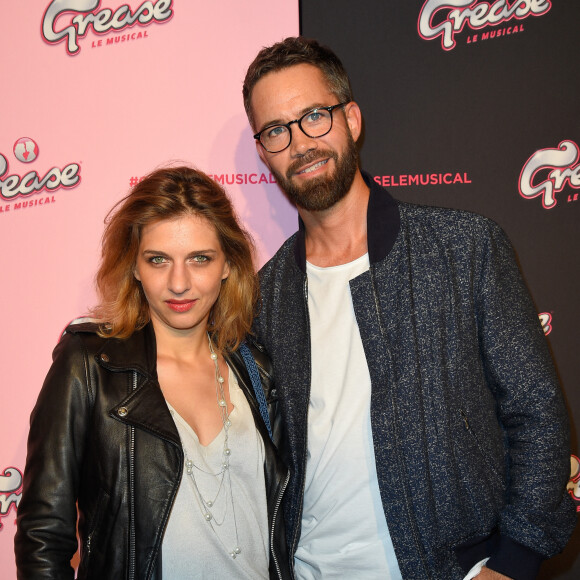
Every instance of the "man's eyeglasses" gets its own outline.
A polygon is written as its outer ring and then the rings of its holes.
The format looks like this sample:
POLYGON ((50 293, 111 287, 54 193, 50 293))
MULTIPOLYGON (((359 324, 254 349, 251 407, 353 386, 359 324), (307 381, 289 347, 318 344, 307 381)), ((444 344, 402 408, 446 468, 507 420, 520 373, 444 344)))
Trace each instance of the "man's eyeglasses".
POLYGON ((285 124, 278 124, 269 126, 254 135, 254 139, 258 140, 266 151, 273 153, 281 152, 291 144, 292 136, 291 125, 297 123, 302 132, 307 136, 311 138, 316 138, 321 137, 329 133, 332 128, 333 120, 333 111, 338 108, 345 106, 349 102, 344 102, 333 106, 323 107, 319 107, 307 112, 300 118, 285 124))

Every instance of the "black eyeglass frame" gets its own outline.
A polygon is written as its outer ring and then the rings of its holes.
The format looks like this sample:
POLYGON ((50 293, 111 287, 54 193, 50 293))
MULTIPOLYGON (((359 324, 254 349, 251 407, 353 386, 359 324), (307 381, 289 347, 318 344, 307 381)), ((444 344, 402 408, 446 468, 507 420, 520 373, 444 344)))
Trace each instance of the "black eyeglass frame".
POLYGON ((338 108, 346 106, 351 101, 347 101, 335 105, 322 107, 316 107, 308 111, 298 119, 296 119, 284 124, 280 123, 275 123, 264 128, 253 136, 268 153, 278 153, 283 151, 289 147, 292 141, 292 132, 290 126, 293 124, 297 124, 301 131, 309 138, 319 138, 325 136, 332 130, 333 124, 333 111, 338 108), (326 110, 330 115, 330 128, 324 133, 315 137, 308 134, 302 126, 302 120, 312 113, 321 110, 326 110), (277 151, 271 151, 267 149, 260 139, 263 132, 271 129, 274 127, 286 127, 290 136, 288 144, 283 148, 277 151))

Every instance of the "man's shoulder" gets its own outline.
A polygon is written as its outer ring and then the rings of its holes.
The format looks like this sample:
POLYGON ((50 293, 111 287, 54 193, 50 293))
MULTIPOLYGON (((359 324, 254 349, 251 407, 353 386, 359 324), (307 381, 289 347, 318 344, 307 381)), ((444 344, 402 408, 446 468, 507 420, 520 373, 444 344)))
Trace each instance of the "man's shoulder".
POLYGON ((465 210, 408 203, 398 201, 401 218, 408 227, 426 229, 439 236, 448 236, 467 235, 475 238, 492 236, 503 232, 502 228, 493 220, 480 214, 465 210))
POLYGON ((295 262, 295 247, 298 234, 298 231, 286 240, 273 256, 263 265, 259 272, 260 278, 263 279, 271 275, 275 272, 285 268, 289 265, 295 262))
POLYGON ((401 213, 410 218, 428 221, 437 221, 453 223, 496 224, 493 220, 477 213, 466 210, 435 206, 417 204, 401 201, 397 201, 401 213))

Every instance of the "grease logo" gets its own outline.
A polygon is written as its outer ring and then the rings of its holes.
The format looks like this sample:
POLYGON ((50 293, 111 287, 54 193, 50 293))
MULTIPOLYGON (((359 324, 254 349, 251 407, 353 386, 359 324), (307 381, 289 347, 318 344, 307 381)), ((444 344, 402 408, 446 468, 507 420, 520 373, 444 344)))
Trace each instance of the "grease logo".
POLYGON ((577 456, 573 455, 571 457, 571 476, 569 481, 567 485, 567 489, 572 498, 575 502, 577 512, 580 512, 580 460, 577 456))
POLYGON ((4 469, 3 474, 0 473, 0 532, 3 528, 2 518, 6 517, 13 507, 15 512, 21 499, 22 489, 22 472, 16 468, 9 467, 4 469))
POLYGON ((543 329, 545 336, 549 335, 552 331, 552 316, 550 312, 539 313, 539 319, 543 329))
POLYGON ((29 163, 35 160, 38 156, 39 150, 38 146, 35 141, 27 137, 25 137, 17 140, 14 145, 13 151, 16 158, 20 161, 24 163, 29 163))
MULTIPOLYGON (((566 140, 561 142, 557 148, 551 148, 541 149, 532 154, 524 165, 519 178, 519 194, 526 199, 541 198, 543 207, 548 210, 557 206, 556 194, 568 187, 576 190, 580 189, 580 166, 578 162, 580 155, 580 149, 576 143, 566 140)), ((577 192, 571 192, 567 197, 568 202, 577 201, 579 196, 577 192)))
MULTIPOLYGON (((60 188, 74 188, 80 183, 80 166, 76 163, 70 163, 62 168, 53 165, 43 176, 32 168, 22 176, 15 173, 9 175, 9 165, 5 156, 0 152, 0 201, 10 203, 0 204, 0 213, 6 213, 31 207, 47 205, 56 202, 55 196, 51 194, 60 188), (50 193, 49 195, 33 197, 44 192, 50 193)), ((39 156, 39 146, 34 140, 28 137, 24 137, 17 140, 13 147, 13 152, 16 159, 23 163, 28 164, 37 160, 39 156)))
POLYGON ((441 46, 443 50, 450 51, 456 46, 456 34, 461 33, 465 26, 474 31, 489 27, 493 28, 483 33, 468 36, 467 44, 513 34, 524 31, 523 20, 533 16, 541 16, 547 13, 552 7, 551 0, 498 0, 492 3, 478 0, 426 0, 419 14, 418 27, 418 34, 425 40, 434 40, 440 37, 441 46))
MULTIPOLYGON (((102 0, 53 0, 48 6, 43 16, 41 31, 44 40, 50 44, 65 43, 66 50, 69 55, 77 55, 80 51, 79 39, 84 38, 90 29, 98 35, 118 32, 129 29, 137 24, 141 27, 145 27, 153 23, 165 23, 173 17, 172 0, 143 1, 137 8, 133 9, 127 4, 123 4, 115 10, 104 8, 98 10, 102 0)), ((102 39, 93 42, 91 47, 95 48, 148 37, 147 30, 142 30, 137 32, 133 31, 107 38, 104 45, 102 39)))

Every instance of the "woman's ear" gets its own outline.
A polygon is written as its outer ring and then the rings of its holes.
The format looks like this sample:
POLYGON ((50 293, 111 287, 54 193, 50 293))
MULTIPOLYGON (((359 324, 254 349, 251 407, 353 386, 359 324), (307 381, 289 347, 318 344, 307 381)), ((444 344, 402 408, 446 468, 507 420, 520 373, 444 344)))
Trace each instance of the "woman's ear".
POLYGON ((226 280, 229 277, 230 273, 230 268, 229 263, 226 259, 226 263, 225 261, 224 266, 222 277, 222 281, 226 280))

